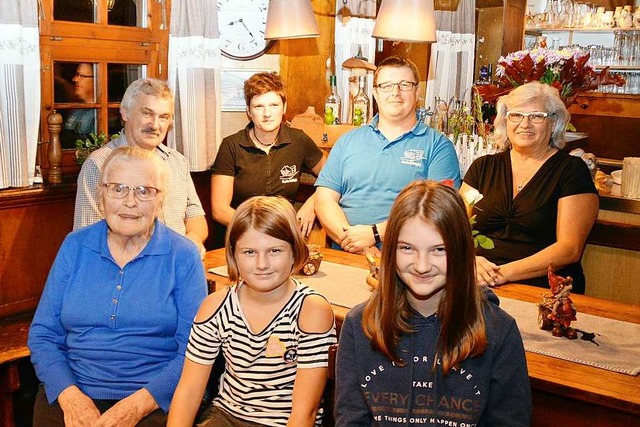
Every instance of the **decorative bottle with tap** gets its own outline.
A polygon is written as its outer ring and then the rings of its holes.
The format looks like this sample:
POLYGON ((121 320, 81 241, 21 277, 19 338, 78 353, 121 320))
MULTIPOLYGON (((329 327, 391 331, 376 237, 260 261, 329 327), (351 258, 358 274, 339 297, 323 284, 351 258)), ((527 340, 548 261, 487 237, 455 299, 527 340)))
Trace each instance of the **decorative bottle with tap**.
POLYGON ((330 75, 330 82, 331 92, 325 100, 324 109, 324 120, 325 124, 329 125, 336 124, 340 124, 342 107, 342 103, 340 98, 337 92, 336 79, 336 75, 330 75))

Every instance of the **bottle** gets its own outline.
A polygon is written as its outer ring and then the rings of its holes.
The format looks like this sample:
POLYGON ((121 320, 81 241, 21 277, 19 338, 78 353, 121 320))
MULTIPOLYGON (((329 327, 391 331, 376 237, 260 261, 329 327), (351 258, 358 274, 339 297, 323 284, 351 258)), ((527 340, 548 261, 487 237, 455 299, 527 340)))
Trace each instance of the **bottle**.
POLYGON ((337 92, 336 79, 336 75, 330 75, 330 81, 331 93, 327 97, 325 101, 324 108, 324 120, 326 125, 340 124, 341 116, 341 109, 342 105, 341 100, 337 92))
POLYGON ((351 118, 353 126, 362 126, 366 124, 368 120, 369 102, 369 98, 365 92, 365 76, 359 76, 359 86, 357 94, 354 96, 352 104, 353 105, 352 110, 351 118))
POLYGON ((482 65, 479 71, 479 77, 477 81, 476 79, 475 85, 487 85, 491 83, 491 79, 490 70, 489 68, 490 64, 488 65, 484 64, 486 65, 482 65))

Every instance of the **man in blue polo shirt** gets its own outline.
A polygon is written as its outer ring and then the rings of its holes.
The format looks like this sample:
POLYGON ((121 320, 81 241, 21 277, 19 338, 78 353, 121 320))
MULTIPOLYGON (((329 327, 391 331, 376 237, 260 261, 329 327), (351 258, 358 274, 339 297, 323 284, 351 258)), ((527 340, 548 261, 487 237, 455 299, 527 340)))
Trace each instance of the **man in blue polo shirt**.
POLYGON ((441 133, 418 121, 416 115, 419 74, 414 63, 404 58, 392 56, 382 61, 374 73, 374 95, 379 111, 369 124, 345 134, 336 142, 316 182, 316 214, 328 236, 345 251, 359 253, 382 242, 390 209, 397 195, 406 185, 415 180, 428 179, 439 181, 452 180, 457 189, 460 185, 460 174, 458 160, 452 143, 441 133))

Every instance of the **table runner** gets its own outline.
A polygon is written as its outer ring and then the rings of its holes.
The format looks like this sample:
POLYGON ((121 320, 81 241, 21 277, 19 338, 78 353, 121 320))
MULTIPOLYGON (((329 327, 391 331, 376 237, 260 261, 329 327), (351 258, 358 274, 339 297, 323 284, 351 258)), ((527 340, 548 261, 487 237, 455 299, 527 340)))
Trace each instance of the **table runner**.
MULTIPOLYGON (((502 297, 499 305, 515 319, 522 336, 525 348, 527 351, 634 376, 640 374, 640 325, 581 313, 578 305, 577 320, 571 325, 579 329, 596 334, 595 341, 598 345, 588 341, 553 337, 550 332, 539 329, 537 322, 538 316, 537 304, 502 297)), ((365 283, 369 270, 323 261, 318 272, 312 276, 295 276, 303 282, 323 295, 333 305, 350 308, 368 299, 372 289, 365 283)), ((208 270, 215 274, 227 276, 226 265, 208 270)))

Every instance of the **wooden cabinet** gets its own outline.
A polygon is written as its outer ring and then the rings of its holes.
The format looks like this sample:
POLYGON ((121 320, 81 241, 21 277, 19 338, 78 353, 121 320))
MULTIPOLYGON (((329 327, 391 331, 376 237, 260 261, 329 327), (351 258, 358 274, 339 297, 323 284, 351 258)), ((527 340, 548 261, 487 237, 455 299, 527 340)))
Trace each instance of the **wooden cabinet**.
POLYGON ((34 311, 38 303, 51 265, 64 238, 72 228, 75 193, 75 184, 63 184, 55 186, 36 186, 25 189, 6 190, 0 191, 0 319, 22 313, 34 311))
POLYGON ((521 49, 523 42, 524 19, 526 11, 526 0, 476 0, 476 34, 477 38, 475 64, 475 75, 478 76, 480 67, 485 64, 497 64, 499 57, 521 49))
POLYGON ((638 137, 638 129, 640 129, 640 95, 631 95, 588 92, 578 97, 575 104, 569 109, 571 116, 571 123, 581 132, 589 133, 589 139, 585 150, 595 153, 597 157, 621 161, 626 156, 640 156, 640 141, 638 137))

